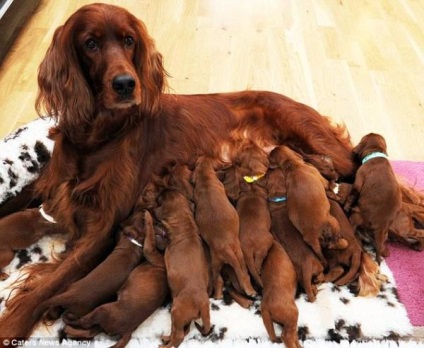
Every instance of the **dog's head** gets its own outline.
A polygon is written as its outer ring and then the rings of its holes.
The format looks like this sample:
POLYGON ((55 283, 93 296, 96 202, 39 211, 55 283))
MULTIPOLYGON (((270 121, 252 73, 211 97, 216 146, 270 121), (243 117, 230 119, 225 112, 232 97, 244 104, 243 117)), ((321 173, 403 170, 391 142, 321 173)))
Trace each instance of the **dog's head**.
POLYGON ((353 150, 353 152, 359 159, 363 159, 367 155, 373 152, 382 152, 387 154, 387 146, 384 137, 378 134, 374 133, 370 133, 365 135, 358 144, 353 150))
POLYGON ((269 166, 269 162, 267 153, 258 146, 253 143, 249 143, 242 146, 238 154, 235 159, 235 163, 239 168, 241 176, 246 176, 261 175, 265 174, 269 166))
POLYGON ((38 75, 39 91, 36 103, 36 108, 40 115, 46 114, 58 120, 61 130, 72 140, 80 133, 87 131, 87 124, 92 123, 101 110, 112 111, 113 118, 123 110, 131 109, 133 114, 151 115, 157 112, 159 107, 159 97, 165 85, 165 73, 162 63, 162 57, 157 50, 143 23, 123 8, 104 4, 90 4, 79 9, 64 24, 56 30, 51 44, 40 66, 38 75))

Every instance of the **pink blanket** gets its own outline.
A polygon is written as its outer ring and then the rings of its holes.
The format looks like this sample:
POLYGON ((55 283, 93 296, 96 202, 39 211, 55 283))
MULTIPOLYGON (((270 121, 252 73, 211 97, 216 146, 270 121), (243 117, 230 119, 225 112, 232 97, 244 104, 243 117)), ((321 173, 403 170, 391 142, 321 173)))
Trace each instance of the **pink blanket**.
MULTIPOLYGON (((423 252, 417 252, 409 249, 405 246, 397 244, 389 244, 390 255, 386 260, 395 278, 400 299, 406 308, 411 322, 414 326, 424 326, 424 263, 423 252)), ((419 190, 424 188, 424 162, 398 161, 393 161, 392 165, 396 173, 405 179, 406 183, 419 190)))

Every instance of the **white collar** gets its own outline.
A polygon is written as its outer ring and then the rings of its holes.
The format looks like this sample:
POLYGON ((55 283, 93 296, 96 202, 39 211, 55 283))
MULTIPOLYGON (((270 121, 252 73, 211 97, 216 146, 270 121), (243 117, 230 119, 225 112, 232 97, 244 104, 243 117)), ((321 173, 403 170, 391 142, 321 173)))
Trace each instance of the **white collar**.
POLYGON ((388 159, 388 155, 382 152, 373 152, 369 154, 362 159, 362 164, 363 164, 370 160, 374 158, 384 158, 388 159))
POLYGON ((46 220, 51 223, 57 223, 55 219, 50 215, 45 212, 43 208, 43 205, 40 205, 39 210, 40 213, 42 217, 46 220))

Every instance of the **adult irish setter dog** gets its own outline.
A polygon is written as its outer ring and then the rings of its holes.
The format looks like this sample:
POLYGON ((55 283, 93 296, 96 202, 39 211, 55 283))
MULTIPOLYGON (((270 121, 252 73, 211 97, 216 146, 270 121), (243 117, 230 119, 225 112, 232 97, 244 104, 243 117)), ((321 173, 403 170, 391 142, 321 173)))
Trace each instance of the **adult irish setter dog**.
POLYGON ((15 297, 8 302, 7 310, 0 320, 0 337, 28 337, 39 318, 33 314, 46 299, 63 291, 70 284, 80 279, 99 263, 112 246, 111 240, 118 224, 128 217, 143 187, 167 164, 190 161, 198 155, 217 157, 224 160, 235 139, 246 138, 253 139, 261 146, 284 144, 302 149, 305 153, 324 154, 332 158, 337 172, 346 177, 354 173, 351 142, 344 128, 331 125, 329 120, 311 108, 276 93, 252 91, 225 94, 187 95, 163 94, 167 82, 161 54, 157 50, 143 23, 123 8, 101 4, 92 4, 80 8, 54 34, 53 40, 39 69, 39 92, 36 104, 37 112, 57 120, 57 126, 51 129, 50 136, 55 142, 53 154, 36 184, 36 191, 42 200, 45 209, 69 235, 67 250, 57 262, 37 265, 28 270, 29 275, 26 281, 20 285, 15 297))

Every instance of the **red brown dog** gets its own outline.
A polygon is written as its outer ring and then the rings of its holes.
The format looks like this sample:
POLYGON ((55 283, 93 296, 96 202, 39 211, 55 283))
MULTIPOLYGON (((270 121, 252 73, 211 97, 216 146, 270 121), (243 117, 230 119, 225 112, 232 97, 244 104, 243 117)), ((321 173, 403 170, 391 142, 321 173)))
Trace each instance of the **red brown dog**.
POLYGON ((330 213, 330 206, 326 193, 328 189, 328 183, 320 174, 316 168, 311 165, 305 164, 300 155, 285 146, 277 146, 270 154, 270 167, 274 168, 279 167, 283 170, 286 184, 287 194, 287 206, 289 217, 293 224, 301 233, 306 243, 310 245, 324 266, 326 262, 321 246, 333 249, 343 249, 347 247, 347 241, 340 237, 340 227, 337 221, 330 213))
POLYGON ((362 248, 355 236, 354 231, 351 224, 340 205, 333 200, 330 200, 330 213, 336 218, 340 225, 341 229, 340 228, 341 236, 348 241, 348 247, 342 250, 324 249, 324 254, 328 262, 328 271, 326 274, 326 281, 334 282, 338 285, 344 285, 353 281, 357 278, 361 262, 362 248), (344 272, 346 268, 348 272, 344 272))
POLYGON ((172 327, 170 335, 161 337, 164 343, 163 347, 178 347, 187 333, 190 323, 194 320, 201 318, 204 326, 199 329, 203 335, 207 335, 211 329, 210 321, 208 287, 209 283, 209 270, 201 239, 193 215, 188 199, 180 192, 174 189, 165 189, 158 198, 159 207, 155 211, 157 217, 166 228, 169 236, 169 243, 165 251, 165 261, 168 282, 172 296, 172 306, 171 313, 172 327))
POLYGON ((131 338, 132 332, 162 305, 169 292, 167 281, 166 270, 161 267, 156 267, 148 263, 145 263, 135 268, 130 274, 127 280, 119 291, 117 301, 101 305, 89 313, 78 320, 65 320, 66 325, 64 330, 68 337, 77 338, 92 338, 102 331, 111 336, 119 336, 119 341, 112 347, 117 348, 121 348, 125 347, 131 338))
POLYGON ((352 190, 343 208, 349 213, 352 206, 357 204, 362 221, 362 227, 373 235, 376 249, 376 256, 377 262, 381 263, 381 256, 387 256, 385 244, 390 226, 392 224, 401 208, 402 200, 402 195, 401 190, 390 163, 387 158, 387 147, 384 139, 380 134, 370 133, 362 138, 360 142, 353 150, 357 157, 363 163, 357 171, 352 190))
POLYGON ((224 282, 220 273, 224 264, 228 264, 234 269, 241 287, 246 295, 251 296, 257 295, 251 284, 249 276, 244 260, 239 238, 239 218, 237 212, 228 199, 225 190, 224 186, 217 177, 214 167, 215 162, 212 158, 201 156, 197 161, 193 176, 194 186, 195 218, 201 236, 209 246, 211 259, 211 269, 213 281, 214 293, 214 298, 219 299, 223 297, 223 286, 224 282))
MULTIPOLYGON (((146 212, 144 224, 137 226, 128 226, 120 232, 118 243, 110 255, 99 265, 85 277, 76 282, 71 284, 64 292, 51 298, 43 303, 38 309, 43 313, 48 310, 47 319, 57 319, 59 313, 65 309, 65 317, 78 318, 88 313, 98 306, 114 298, 118 290, 125 281, 130 273, 139 263, 143 255, 143 245, 146 235, 154 236, 153 223, 150 213, 146 212), (146 233, 146 230, 151 230, 151 232, 146 233)), ((149 239, 148 244, 152 245, 155 242, 149 239)))
POLYGON ((238 183, 238 185, 225 186, 228 195, 237 199, 236 206, 240 222, 240 242, 247 268, 252 276, 256 283, 262 287, 262 281, 260 275, 262 264, 273 242, 273 238, 270 232, 271 224, 271 220, 268 208, 266 184, 264 178, 266 172, 269 164, 267 153, 259 147, 251 142, 243 146, 240 150, 234 161, 235 170, 227 173, 227 175, 235 174, 236 178, 227 181, 238 183))
POLYGON ((287 348, 301 348, 298 338, 297 330, 298 314, 298 310, 295 303, 295 299, 297 284, 297 278, 295 269, 288 255, 281 245, 276 241, 274 241, 261 269, 261 274, 263 285, 263 295, 261 305, 261 313, 265 327, 272 342, 278 342, 275 332, 273 323, 275 322, 283 326, 283 330, 280 338, 287 348))
POLYGON ((269 209, 271 216, 271 230, 276 239, 280 242, 288 254, 296 270, 298 281, 305 291, 309 302, 314 302, 318 291, 317 284, 321 283, 324 279, 323 271, 325 269, 311 248, 303 239, 301 234, 292 223, 289 218, 286 200, 287 194, 284 173, 280 167, 273 169, 269 169, 265 177, 267 184, 269 209))
MULTIPOLYGON (((40 212, 42 208, 34 208, 19 212, 14 213, 0 219, 0 270, 7 265, 13 260, 16 250, 28 248, 44 236, 64 232, 53 222, 46 219, 49 219, 48 215, 44 215, 40 212)), ((6 273, 0 272, 0 280, 5 280, 8 276, 6 273)))
POLYGON ((424 208, 419 206, 404 202, 402 202, 401 210, 399 212, 389 229, 389 239, 392 240, 398 241, 407 245, 412 249, 418 251, 422 251, 424 244, 424 230, 415 227, 415 220, 420 221, 424 221, 424 208))

